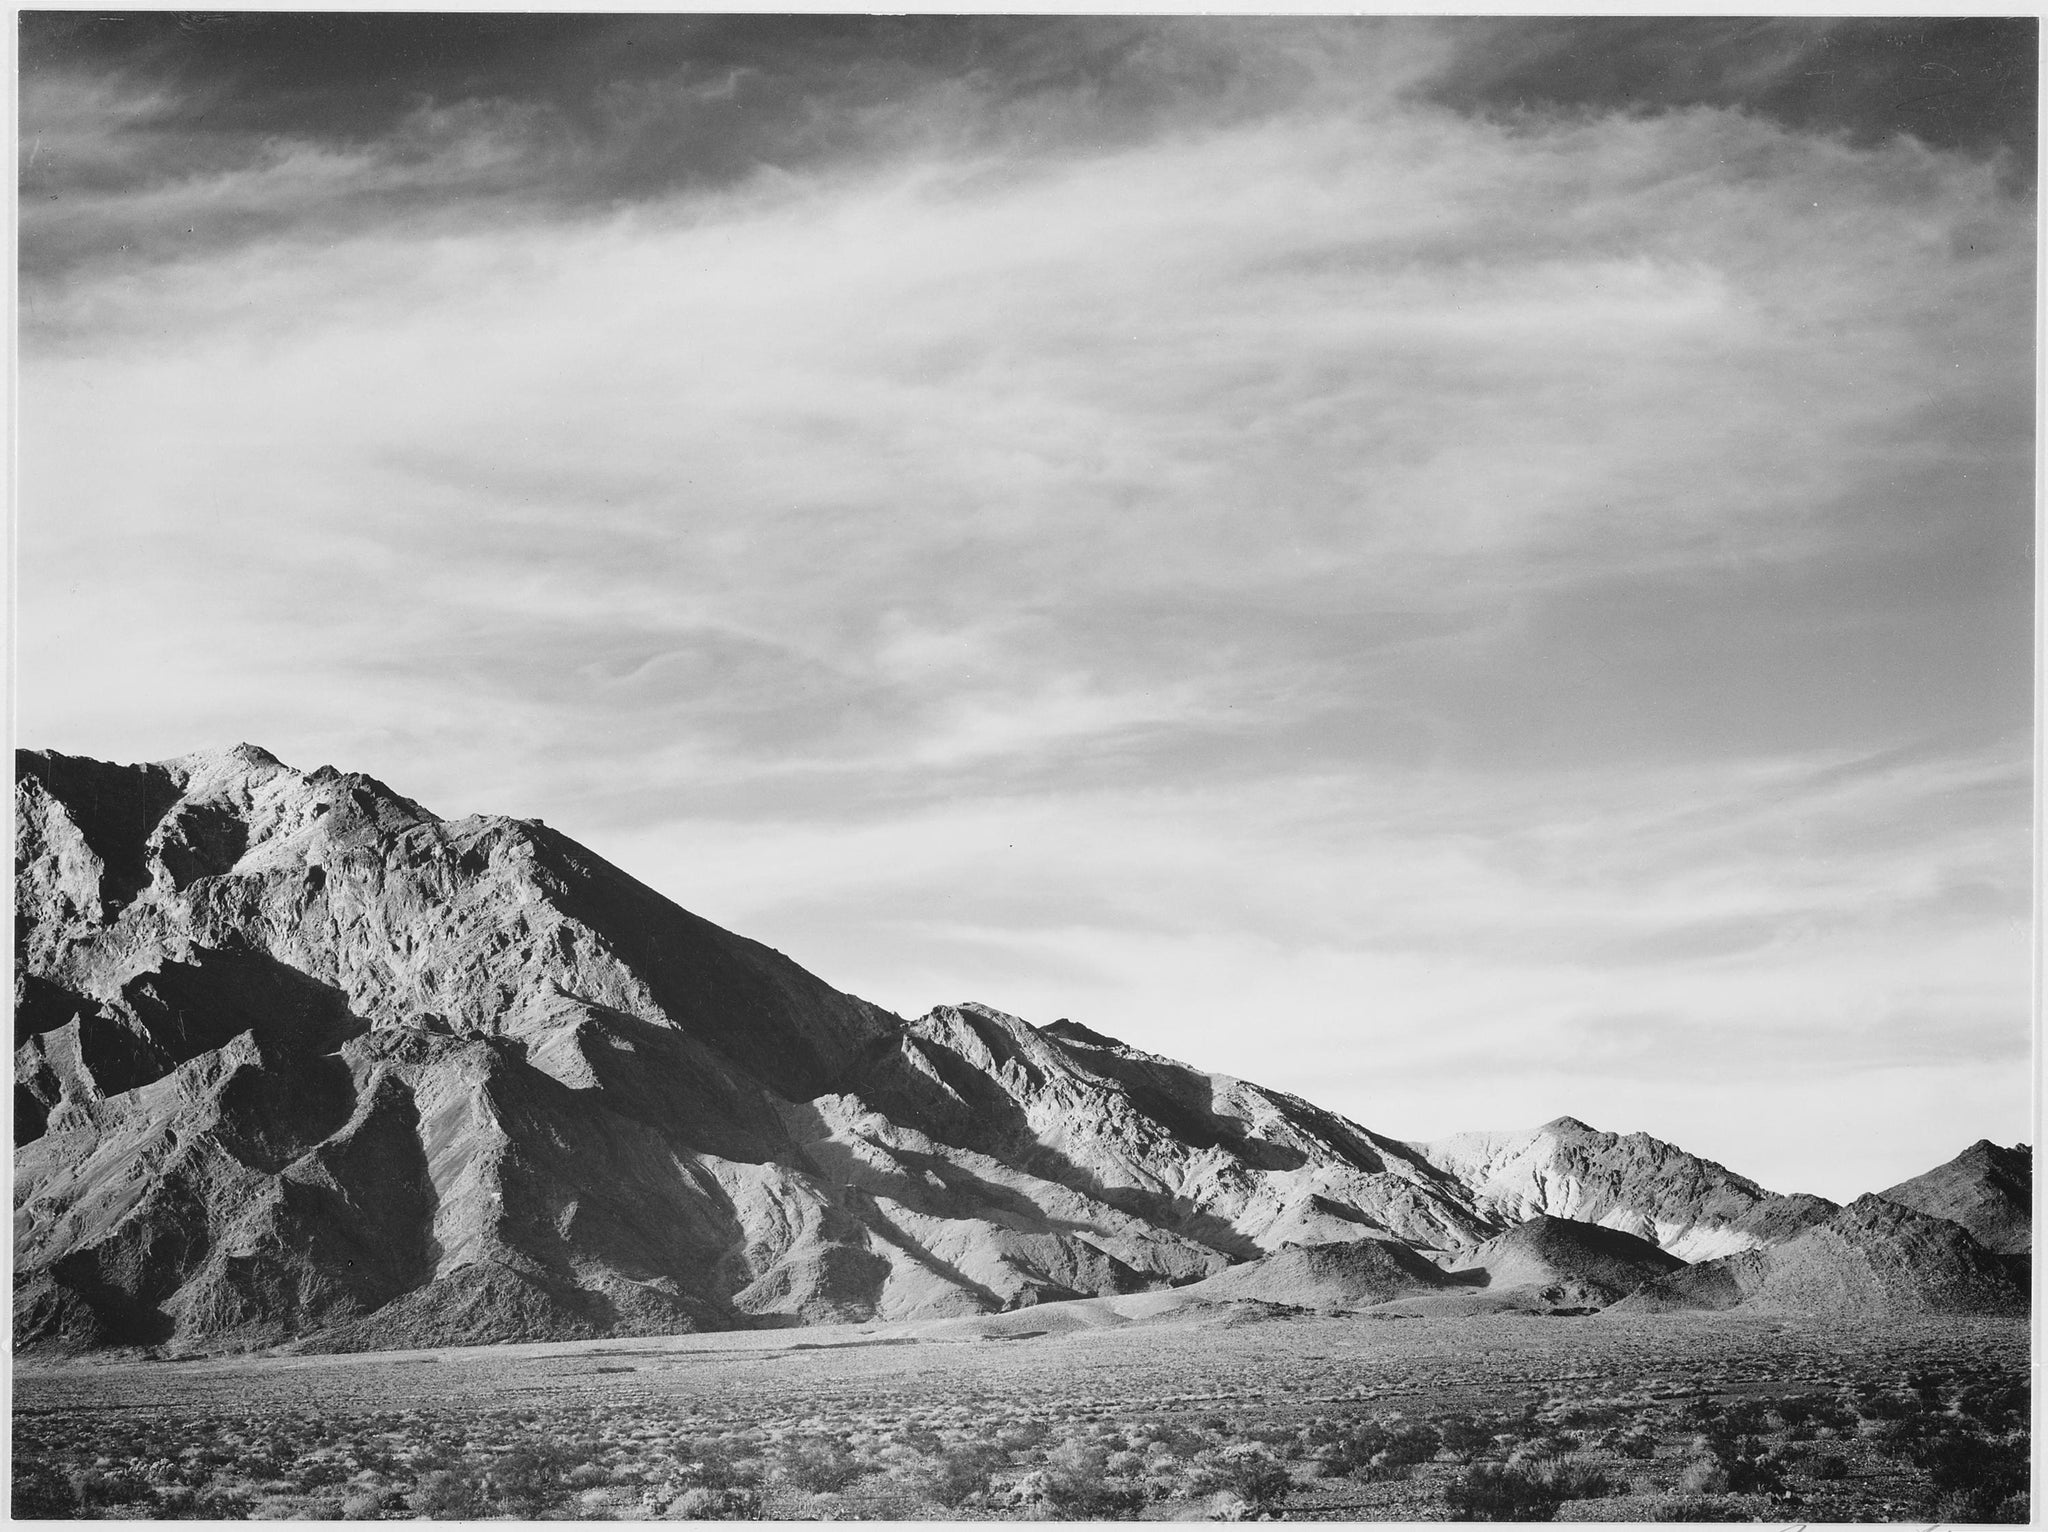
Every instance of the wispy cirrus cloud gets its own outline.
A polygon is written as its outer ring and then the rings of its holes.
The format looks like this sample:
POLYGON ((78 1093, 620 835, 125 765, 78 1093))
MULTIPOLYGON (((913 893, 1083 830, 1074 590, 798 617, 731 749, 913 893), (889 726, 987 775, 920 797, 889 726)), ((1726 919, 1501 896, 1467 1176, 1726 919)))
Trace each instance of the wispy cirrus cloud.
MULTIPOLYGON (((451 40, 429 30, 410 92, 377 83, 373 24, 296 53, 275 37, 208 53, 173 36, 25 51, 20 720, 27 741, 133 758, 254 736, 295 762, 369 767, 436 807, 542 813, 697 909, 785 947, 832 979, 904 1008, 973 995, 1281 1080, 1405 1132, 1469 1125, 1579 1080, 1596 1122, 1719 1050, 1780 1081, 1824 1056, 1872 1078, 1941 1055, 1992 1101, 2025 1027, 2025 851, 2033 213, 1993 113, 1903 138, 1857 103, 1786 94, 1815 47, 1875 70, 1884 50, 1852 27, 1711 31, 1687 45, 1709 62, 1624 111, 1535 24, 1023 22, 824 23, 568 27, 541 68, 503 18, 451 40)), ((1677 34, 1634 26, 1585 33, 1627 79, 1677 34)))

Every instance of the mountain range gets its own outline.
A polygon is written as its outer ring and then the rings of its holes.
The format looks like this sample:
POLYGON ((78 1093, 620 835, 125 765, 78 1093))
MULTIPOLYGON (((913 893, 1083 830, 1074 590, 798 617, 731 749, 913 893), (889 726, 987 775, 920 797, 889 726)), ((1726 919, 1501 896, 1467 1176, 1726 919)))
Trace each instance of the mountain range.
POLYGON ((1863 1312, 2022 1312, 2031 1199, 2030 1150, 1979 1144, 1940 1170, 1849 1205, 1777 1193, 1669 1144, 1561 1118, 1534 1130, 1402 1143, 1291 1095, 1150 1054, 1064 1018, 1040 1027, 971 1002, 906 1019, 832 988, 777 952, 699 919, 538 820, 439 817, 367 775, 293 768, 248 745, 134 767, 30 750, 16 757, 16 1345, 357 1349, 825 1322, 939 1318, 1139 1294, 1342 1310, 1388 1305, 1424 1312, 1749 1306, 1863 1312))

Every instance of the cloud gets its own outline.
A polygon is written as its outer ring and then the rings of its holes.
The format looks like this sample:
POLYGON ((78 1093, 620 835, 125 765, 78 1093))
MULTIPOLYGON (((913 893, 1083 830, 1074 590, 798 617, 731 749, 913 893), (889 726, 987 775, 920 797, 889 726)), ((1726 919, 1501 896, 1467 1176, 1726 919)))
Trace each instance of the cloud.
POLYGON ((366 768, 440 810, 540 813, 683 901, 892 1006, 974 997, 1090 1025, 1440 1132, 1572 1078, 1612 1105, 1713 1057, 1805 1079, 1824 1058, 1873 1078, 1937 1056, 1995 1073, 2025 1015, 2026 730, 2029 716, 2032 216, 1981 146, 1814 132, 1695 93, 1651 113, 1459 111, 1431 86, 1494 31, 1047 24, 944 35, 903 69, 847 31, 726 35, 593 86, 621 35, 581 31, 558 79, 371 101, 348 72, 278 76, 271 132, 227 65, 173 90, 141 63, 47 65, 23 86, 60 205, 23 213, 19 714, 25 741, 134 759, 253 737, 296 763, 366 768), (200 96, 242 113, 211 138, 193 122, 200 96), (802 86, 851 61, 850 83, 807 99, 802 86))

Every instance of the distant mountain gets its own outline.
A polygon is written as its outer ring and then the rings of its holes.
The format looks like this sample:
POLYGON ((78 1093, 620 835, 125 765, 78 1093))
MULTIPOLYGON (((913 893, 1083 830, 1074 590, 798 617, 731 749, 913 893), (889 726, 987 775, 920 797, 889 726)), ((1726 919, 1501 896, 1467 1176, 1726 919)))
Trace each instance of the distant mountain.
POLYGON ((1794 1312, 1884 1316, 1948 1313, 2019 1315, 2030 1307, 2026 1258, 1988 1252, 1955 1222, 1918 1213, 1876 1195, 1865 1195, 1826 1221, 1779 1245, 1742 1252, 1680 1269, 1645 1285, 1614 1306, 1616 1312, 1646 1312, 1743 1307, 1794 1312))
POLYGON ((828 986, 781 955, 692 915, 538 821, 479 816, 449 822, 362 774, 293 770, 256 747, 131 767, 33 751, 17 756, 16 1344, 378 1347, 992 1313, 1046 1302, 1183 1288, 1200 1301, 1338 1308, 1449 1297, 1525 1267, 1605 1297, 1663 1260, 1640 1237, 1690 1257, 1800 1240, 1837 1210, 1815 1198, 1784 1198, 1642 1134, 1620 1139, 1565 1118, 1532 1132, 1404 1145, 1294 1096, 1145 1053, 1069 1020, 1038 1028, 984 1005, 943 1006, 910 1021, 828 986))
POLYGON ((1616 1228, 1687 1260, 1696 1261, 1776 1242, 1835 1214, 1837 1205, 1812 1195, 1779 1196, 1724 1168, 1643 1133, 1620 1135, 1598 1131, 1572 1117, 1562 1117, 1540 1127, 1516 1132, 1472 1132, 1413 1146, 1424 1159, 1456 1178, 1469 1192, 1477 1213, 1509 1224, 1544 1215, 1616 1228))
POLYGON ((2023 1144, 2007 1148, 1981 1139, 1946 1164, 1879 1193, 1881 1197, 1928 1215, 1947 1219, 1961 1225, 1986 1249, 2006 1253, 2028 1253, 2031 1246, 2032 1169, 2030 1147, 2023 1144))

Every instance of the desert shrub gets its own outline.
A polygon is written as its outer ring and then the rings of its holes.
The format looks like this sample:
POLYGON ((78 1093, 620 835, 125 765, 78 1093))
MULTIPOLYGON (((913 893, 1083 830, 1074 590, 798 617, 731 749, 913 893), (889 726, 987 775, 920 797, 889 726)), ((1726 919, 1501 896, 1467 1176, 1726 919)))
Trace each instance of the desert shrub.
POLYGON ((945 1442, 938 1432, 927 1425, 915 1424, 907 1427, 897 1434, 900 1444, 923 1456, 936 1456, 945 1450, 945 1442))
POLYGON ((1144 1422, 1133 1430, 1133 1439, 1145 1443, 1157 1443, 1165 1446, 1177 1455, 1186 1456, 1200 1450, 1207 1444, 1200 1432, 1172 1421, 1155 1419, 1144 1422))
POLYGON ((1292 1490, 1292 1477, 1284 1466, 1270 1457, 1254 1451, 1229 1451, 1219 1456, 1216 1469, 1224 1488, 1234 1493, 1255 1509, 1263 1509, 1278 1503, 1292 1490))
POLYGON ((942 1506, 956 1509, 974 1495, 987 1493, 992 1474, 1007 1465, 1007 1454, 995 1444, 986 1442, 967 1442, 942 1451, 926 1466, 920 1487, 942 1506))
POLYGON ((1998 1430, 2006 1429, 2008 1424, 2023 1421, 2030 1405, 2029 1390, 2025 1384, 2007 1383, 1970 1384, 1961 1391, 1957 1400, 1957 1411, 1966 1417, 1998 1430))
POLYGON ((1050 1433, 1050 1428, 1046 1423, 1038 1421, 1023 1421, 1004 1426, 997 1432, 997 1441, 1009 1452, 1026 1451, 1043 1443, 1050 1433))
POLYGON ((1579 1448, 1583 1444, 1577 1435, 1544 1433, 1533 1436, 1519 1443, 1512 1451, 1511 1458, 1525 1461, 1543 1458, 1561 1457, 1579 1448))
POLYGON ((434 1469, 421 1476, 406 1500, 415 1516, 426 1519, 449 1520, 469 1520, 483 1509, 483 1501, 476 1485, 461 1473, 444 1469, 434 1469))
POLYGON ((1557 1425, 1573 1429, 1611 1425, 1623 1418, 1623 1410, 1613 1405, 1581 1403, 1569 1406, 1558 1414, 1557 1425))
POLYGON ((1959 1523, 2007 1523, 2024 1524, 2029 1521, 2028 1496, 2024 1493, 1988 1503, 1978 1496, 1967 1491, 1951 1491, 1938 1497, 1933 1504, 1933 1519, 1938 1522, 1959 1523))
POLYGON ((197 1489, 178 1487, 160 1496, 154 1514, 160 1519, 189 1519, 215 1521, 248 1519, 252 1512, 252 1502, 246 1494, 209 1487, 197 1489))
POLYGON ((1681 1471, 1676 1487, 1681 1494, 1691 1496, 1720 1492, 1728 1487, 1727 1474, 1719 1460, 1712 1457, 1696 1457, 1687 1463, 1681 1471))
POLYGON ((810 1493, 832 1492, 842 1489, 862 1476, 864 1467, 837 1440, 804 1444, 786 1449, 774 1458, 771 1473, 776 1482, 810 1493))
POLYGON ((1546 1521, 1554 1519, 1563 1496, 1536 1474, 1525 1469, 1486 1464, 1473 1465, 1446 1487, 1443 1498, 1454 1519, 1484 1521, 1546 1521))
POLYGON ((756 1519, 761 1515, 760 1497, 752 1489, 736 1488, 710 1488, 699 1486, 684 1491, 665 1510, 664 1519, 697 1520, 756 1519))
POLYGON ((287 1476, 298 1492, 305 1493, 315 1489, 344 1482, 350 1471, 345 1465, 335 1459, 312 1459, 300 1463, 287 1476))
POLYGON ((1390 1433, 1380 1455, 1392 1464, 1403 1465, 1424 1463, 1433 1458, 1442 1445, 1439 1432, 1428 1424, 1400 1425, 1390 1433))
POLYGON ((1101 1446, 1072 1438, 1048 1454, 1040 1486, 1044 1505, 1053 1515, 1065 1519, 1113 1519, 1134 1513, 1145 1501, 1144 1489, 1134 1483, 1111 1479, 1107 1472, 1107 1453, 1101 1446))
POLYGON ((344 1499, 342 1507, 343 1519, 350 1520, 378 1519, 383 1512, 397 1503, 397 1497, 382 1489, 370 1487, 355 1490, 344 1499))
POLYGON ((1625 1459, 1641 1461, 1654 1458, 1658 1441, 1652 1433, 1638 1428, 1620 1433, 1613 1438, 1609 1444, 1612 1450, 1625 1459))
POLYGON ((718 1441, 704 1440, 693 1444, 688 1458, 689 1472, 697 1487, 714 1490, 753 1488, 757 1475, 745 1460, 733 1458, 718 1441))
POLYGON ((1837 1430, 1853 1428, 1857 1419, 1856 1411, 1845 1401, 1839 1398, 1809 1396, 1810 1410, 1809 1421, 1812 1425, 1837 1430))
POLYGON ((1366 1470, 1391 1443, 1392 1437, 1386 1430, 1371 1422, 1359 1422, 1345 1429, 1342 1435, 1314 1449, 1313 1458, 1322 1464, 1324 1473, 1334 1476, 1345 1476, 1358 1474, 1366 1470))
POLYGON ((1770 1429, 1771 1408, 1759 1400, 1742 1400, 1731 1403, 1722 1413, 1721 1422, 1727 1433, 1736 1436, 1763 1434, 1770 1429))
POLYGON ((1774 1492, 1782 1488, 1783 1461, 1770 1453, 1767 1444, 1754 1435, 1736 1434, 1730 1429, 1734 1416, 1712 1424, 1699 1440, 1698 1446, 1719 1465, 1727 1488, 1737 1493, 1774 1492))
POLYGON ((1494 1435, 1493 1426, 1478 1421, 1467 1415, 1451 1415, 1438 1418, 1436 1425, 1442 1447, 1451 1451, 1468 1453, 1486 1449, 1490 1444, 1494 1435))
POLYGON ((1680 1410, 1680 1418, 1688 1424, 1703 1427, 1721 1420, 1724 1412, 1721 1404, 1708 1395, 1699 1395, 1686 1400, 1680 1410))
POLYGON ((1603 1498, 1613 1492, 1613 1484, 1606 1472, 1598 1466, 1571 1459, 1553 1461, 1537 1471, 1537 1477, 1546 1481, 1562 1500, 1603 1498))
POLYGON ((1750 1513, 1741 1503, 1716 1497, 1687 1494, 1660 1501, 1652 1506, 1645 1520, 1652 1522, 1725 1522, 1750 1520, 1750 1513))
POLYGON ((81 1514, 81 1497, 70 1478, 46 1463, 17 1458, 14 1464, 11 1499, 12 1515, 15 1520, 75 1518, 81 1514))
POLYGON ((1908 1396, 1879 1392, 1858 1399, 1856 1406, 1857 1412, 1863 1419, 1881 1421, 1899 1420, 1920 1412, 1921 1407, 1918 1400, 1908 1396))
POLYGON ((1779 1423, 1786 1428, 1795 1428, 1808 1422, 1814 1414, 1814 1401, 1806 1396, 1789 1396, 1773 1401, 1772 1411, 1779 1423))
POLYGON ((483 1472, 483 1491, 492 1502, 529 1517, 552 1506, 567 1494, 565 1478, 571 1463, 570 1455, 558 1445, 544 1443, 522 1443, 496 1458, 483 1472))
POLYGON ((1911 1454, 1912 1461, 1927 1473, 1938 1498, 1955 1498, 1972 1513, 1943 1516, 1945 1520, 1993 1521, 1993 1512, 2009 1497, 2027 1489, 2029 1465, 2026 1439, 1996 1441, 1977 1434, 1950 1430, 1916 1445, 1911 1454))
POLYGON ((1738 1455, 1724 1462, 1727 1488, 1734 1493, 1776 1493, 1784 1488, 1780 1459, 1768 1454, 1738 1455))
POLYGON ((1937 1370, 1922 1370, 1907 1373, 1903 1380, 1905 1390, 1915 1396, 1925 1409, 1940 1409, 1945 1384, 1950 1381, 1948 1374, 1937 1370))
POLYGON ((1823 1453, 1814 1457, 1810 1465, 1810 1471, 1815 1479, 1826 1481, 1837 1481, 1846 1479, 1849 1475, 1849 1465, 1842 1455, 1835 1453, 1823 1453))
POLYGON ((152 1487, 140 1476, 126 1469, 102 1470, 96 1468, 85 1471, 75 1482, 78 1498, 88 1515, 93 1507, 123 1505, 154 1499, 152 1487))

